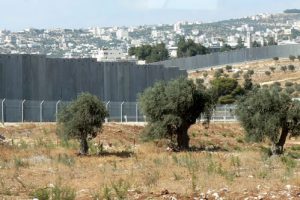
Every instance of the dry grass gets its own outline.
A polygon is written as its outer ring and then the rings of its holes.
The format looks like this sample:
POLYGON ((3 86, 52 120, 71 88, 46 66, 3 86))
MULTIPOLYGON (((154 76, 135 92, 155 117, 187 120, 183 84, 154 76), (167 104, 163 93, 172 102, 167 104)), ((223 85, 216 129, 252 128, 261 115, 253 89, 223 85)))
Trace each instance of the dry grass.
MULTIPOLYGON (((263 194, 267 199, 273 195, 278 199, 288 199, 287 195, 297 197, 300 188, 285 189, 286 185, 299 185, 299 163, 287 157, 283 162, 281 158, 268 158, 261 152, 261 145, 245 143, 243 139, 243 131, 239 124, 219 124, 211 125, 210 129, 205 129, 200 125, 194 125, 189 131, 191 139, 191 145, 204 150, 202 151, 176 153, 167 151, 164 142, 156 142, 144 143, 140 141, 140 133, 143 127, 114 124, 105 125, 103 133, 91 142, 91 155, 87 157, 76 157, 78 145, 77 141, 72 141, 67 144, 59 140, 55 133, 55 124, 49 124, 37 125, 33 124, 0 127, 0 131, 8 138, 12 139, 9 145, 0 145, 0 198, 5 199, 25 199, 32 198, 37 189, 43 189, 49 191, 56 186, 62 188, 67 187, 76 190, 76 199, 107 199, 112 196, 118 199, 171 199, 172 195, 178 199, 190 199, 194 196, 208 195, 209 199, 214 199, 213 194, 217 193, 227 199, 240 199, 244 197, 256 197, 263 194), (100 156, 96 155, 98 143, 102 143, 107 152, 100 156)), ((290 146, 295 145, 298 141, 291 141, 290 146)))

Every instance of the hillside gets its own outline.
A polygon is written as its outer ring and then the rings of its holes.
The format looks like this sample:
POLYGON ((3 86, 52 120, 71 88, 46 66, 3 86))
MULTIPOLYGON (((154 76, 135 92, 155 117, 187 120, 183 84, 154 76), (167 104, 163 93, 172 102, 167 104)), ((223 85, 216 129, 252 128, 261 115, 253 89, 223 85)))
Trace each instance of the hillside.
MULTIPOLYGON (((166 141, 145 142, 140 141, 142 126, 121 125, 112 123, 104 126, 103 134, 91 141, 90 157, 81 157, 75 156, 79 145, 76 141, 64 142, 57 138, 55 124, 17 124, 9 125, 0 128, 0 133, 7 137, 6 142, 0 145, 0 199, 26 199, 48 195, 61 192, 69 196, 76 195, 76 199, 108 199, 114 197, 118 199, 170 199, 174 200, 209 199, 279 199, 300 198, 299 160, 292 160, 289 156, 268 158, 264 150, 268 143, 260 145, 245 142, 243 138, 243 129, 237 124, 212 124, 209 130, 198 124, 194 125, 189 132, 195 152, 174 153, 167 150, 166 141), (102 143, 104 149, 98 147, 102 143)), ((300 141, 290 137, 287 143, 287 154, 300 158, 299 146, 300 141)))
POLYGON ((272 60, 274 59, 260 61, 256 61, 237 64, 232 65, 232 70, 227 71, 226 66, 222 66, 214 68, 194 71, 189 73, 189 78, 194 79, 200 79, 198 78, 204 79, 206 84, 209 85, 210 80, 214 79, 214 75, 218 70, 222 68, 224 72, 222 76, 225 76, 237 78, 240 83, 243 84, 243 75, 247 73, 250 69, 251 70, 255 71, 251 78, 253 82, 262 86, 265 85, 270 85, 275 82, 279 82, 283 88, 287 82, 292 82, 294 85, 291 87, 295 87, 295 91, 292 95, 295 97, 299 97, 299 92, 296 88, 295 84, 300 84, 300 62, 297 58, 294 62, 287 58, 281 58, 277 61, 272 60), (289 70, 289 65, 293 65, 295 69, 293 71, 289 70), (286 71, 283 71, 281 67, 286 66, 286 71), (267 71, 270 72, 270 76, 266 74, 267 71), (204 77, 206 73, 208 77, 204 77), (236 74, 239 74, 238 78, 236 74))

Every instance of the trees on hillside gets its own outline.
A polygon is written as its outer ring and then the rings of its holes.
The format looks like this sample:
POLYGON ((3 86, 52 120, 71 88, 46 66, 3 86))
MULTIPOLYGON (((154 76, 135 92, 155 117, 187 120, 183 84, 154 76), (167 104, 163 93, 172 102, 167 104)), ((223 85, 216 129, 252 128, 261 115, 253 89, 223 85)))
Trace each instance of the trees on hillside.
POLYGON ((300 135, 300 102, 294 101, 286 94, 281 92, 275 87, 269 89, 265 88, 261 89, 257 89, 249 93, 239 101, 236 112, 241 122, 247 133, 247 137, 251 140, 259 142, 269 139, 273 143, 272 154, 282 154, 284 150, 284 146, 286 139, 288 135, 295 136, 300 135))
POLYGON ((222 104, 231 104, 235 102, 236 101, 236 97, 244 94, 244 92, 243 88, 239 85, 237 80, 236 79, 221 77, 219 77, 211 81, 211 89, 213 92, 215 98, 217 98, 219 103, 222 104))
POLYGON ((171 81, 167 83, 163 82, 156 83, 153 87, 149 88, 143 92, 139 99, 142 112, 145 114, 149 123, 146 128, 145 131, 147 135, 154 138, 159 137, 173 138, 175 136, 177 140, 177 145, 179 150, 187 150, 189 147, 189 137, 187 132, 190 126, 195 123, 197 118, 199 117, 201 113, 208 113, 213 103, 212 98, 202 85, 197 85, 191 80, 184 78, 179 78, 179 79, 171 81))
POLYGON ((209 51, 207 48, 200 44, 196 44, 193 40, 189 39, 186 41, 184 37, 180 37, 177 46, 178 46, 177 55, 179 57, 189 57, 193 56, 206 54, 210 52, 209 51))
POLYGON ((167 49, 165 44, 163 43, 158 44, 153 46, 149 45, 143 45, 139 47, 131 47, 128 52, 130 56, 136 55, 135 56, 140 60, 146 60, 147 63, 156 62, 166 60, 169 58, 169 54, 168 49, 167 49))
POLYGON ((87 93, 84 93, 80 95, 79 94, 78 98, 65 107, 59 112, 58 119, 58 128, 60 133, 67 139, 72 138, 80 140, 80 148, 79 155, 86 155, 89 149, 87 140, 90 138, 95 138, 99 132, 102 128, 103 121, 108 114, 103 103, 95 96, 87 93))

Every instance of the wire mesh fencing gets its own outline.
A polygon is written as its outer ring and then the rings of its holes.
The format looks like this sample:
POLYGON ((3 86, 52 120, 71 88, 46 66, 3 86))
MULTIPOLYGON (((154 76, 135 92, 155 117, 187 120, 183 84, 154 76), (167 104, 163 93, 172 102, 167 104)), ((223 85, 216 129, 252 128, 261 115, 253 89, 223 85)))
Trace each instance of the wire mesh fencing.
MULTIPOLYGON (((1 119, 2 123, 7 122, 56 122, 57 120, 58 114, 62 108, 70 103, 65 101, 42 101, 22 100, 18 100, 0 99, 1 119)), ((103 102, 109 114, 109 116, 104 120, 107 122, 145 122, 148 120, 146 118, 140 110, 138 102, 111 102, 103 102)), ((222 106, 217 106, 212 113, 211 122, 229 122, 237 120, 235 113, 235 105, 226 105, 222 106)), ((203 115, 198 120, 204 120, 203 115)))

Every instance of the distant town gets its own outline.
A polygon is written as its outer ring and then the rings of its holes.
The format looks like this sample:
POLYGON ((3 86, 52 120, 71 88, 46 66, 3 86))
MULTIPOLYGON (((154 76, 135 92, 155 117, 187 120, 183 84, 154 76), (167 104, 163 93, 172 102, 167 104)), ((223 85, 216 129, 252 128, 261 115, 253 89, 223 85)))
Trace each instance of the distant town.
POLYGON ((114 61, 125 60, 135 62, 139 60, 143 60, 133 53, 129 53, 132 48, 140 47, 144 45, 155 45, 163 43, 168 51, 167 59, 178 58, 178 44, 181 39, 192 41, 196 44, 200 44, 209 51, 202 51, 202 54, 215 52, 226 51, 242 48, 253 48, 261 46, 273 45, 300 44, 300 13, 290 11, 278 14, 260 14, 239 19, 232 19, 224 21, 209 23, 180 21, 174 24, 168 24, 150 25, 126 27, 93 27, 86 29, 38 29, 30 28, 20 31, 14 32, 7 30, 0 30, 0 53, 5 54, 44 54, 51 58, 94 58, 100 61, 114 61))

